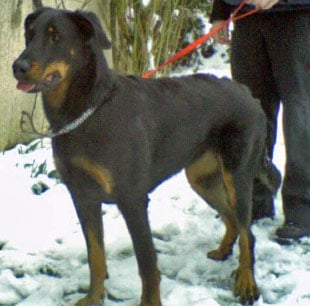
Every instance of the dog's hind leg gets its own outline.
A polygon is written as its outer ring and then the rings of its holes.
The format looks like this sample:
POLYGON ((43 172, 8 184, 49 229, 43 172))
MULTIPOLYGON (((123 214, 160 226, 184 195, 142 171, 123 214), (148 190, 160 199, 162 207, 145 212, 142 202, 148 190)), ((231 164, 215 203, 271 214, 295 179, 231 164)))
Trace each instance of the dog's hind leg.
POLYGON ((232 249, 238 235, 235 212, 233 208, 234 196, 233 191, 226 186, 222 169, 222 164, 219 156, 212 152, 206 152, 186 169, 186 175, 191 186, 205 201, 218 211, 225 224, 226 230, 224 237, 218 249, 215 250, 208 253, 208 257, 217 260, 224 260, 232 253, 232 249))
POLYGON ((147 206, 148 200, 138 200, 137 198, 129 200, 129 195, 125 201, 120 201, 118 206, 122 213, 127 225, 127 227, 131 236, 137 260, 140 275, 142 283, 142 293, 140 306, 161 306, 159 285, 160 283, 160 273, 157 266, 157 259, 152 240, 150 227, 149 224, 147 212, 147 206))
POLYGON ((252 194, 251 181, 255 180, 247 175, 250 171, 249 167, 247 171, 241 170, 236 171, 234 175, 234 186, 236 186, 236 192, 238 204, 236 208, 236 213, 238 221, 239 241, 239 249, 240 253, 239 258, 239 266, 233 273, 236 280, 234 290, 234 294, 240 297, 241 302, 252 304, 257 300, 260 294, 254 277, 254 261, 255 263, 254 252, 255 238, 250 229, 251 219, 251 212, 252 206, 249 204, 252 200, 252 194))
POLYGON ((222 219, 226 227, 226 231, 221 243, 218 249, 208 252, 207 256, 211 259, 218 260, 223 260, 227 259, 228 256, 232 254, 232 249, 238 235, 238 231, 234 222, 231 221, 230 217, 221 216, 222 219))
POLYGON ((220 260, 226 259, 232 252, 232 248, 238 235, 240 235, 239 241, 240 255, 238 268, 234 273, 236 280, 234 292, 235 296, 240 296, 241 302, 254 302, 259 296, 259 292, 254 277, 253 266, 254 268, 254 257, 253 253, 254 243, 254 238, 250 230, 250 215, 252 195, 251 181, 255 179, 249 175, 250 171, 239 171, 233 172, 227 171, 221 157, 214 153, 207 152, 191 164, 186 170, 186 174, 190 184, 195 191, 214 208, 218 211, 226 226, 226 233, 218 249, 208 253, 208 257, 213 259, 220 260))

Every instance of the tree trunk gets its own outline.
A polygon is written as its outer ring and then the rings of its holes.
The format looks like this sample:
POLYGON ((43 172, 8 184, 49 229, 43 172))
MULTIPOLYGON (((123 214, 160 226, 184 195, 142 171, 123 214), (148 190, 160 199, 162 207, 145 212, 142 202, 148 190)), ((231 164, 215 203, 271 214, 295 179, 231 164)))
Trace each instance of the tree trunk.
MULTIPOLYGON (((20 122, 22 111, 31 113, 35 97, 34 95, 27 94, 20 92, 16 89, 16 81, 13 76, 11 67, 13 62, 18 56, 24 47, 23 23, 25 16, 33 10, 32 1, 28 0, 14 0, 12 1, 1 1, 2 7, 0 11, 0 18, 1 22, 0 29, 0 39, 1 43, 0 54, 0 151, 9 148, 18 143, 26 142, 36 137, 34 134, 25 133, 21 132, 20 122)), ((38 107, 35 116, 35 124, 40 130, 44 121, 42 108, 38 107)))

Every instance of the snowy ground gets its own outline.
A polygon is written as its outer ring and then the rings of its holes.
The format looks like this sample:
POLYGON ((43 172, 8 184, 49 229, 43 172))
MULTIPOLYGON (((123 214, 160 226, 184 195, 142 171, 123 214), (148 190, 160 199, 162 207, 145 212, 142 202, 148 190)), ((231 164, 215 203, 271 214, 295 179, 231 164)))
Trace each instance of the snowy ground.
MULTIPOLYGON (((88 285, 88 269, 85 245, 70 197, 64 185, 51 178, 46 174, 52 175, 54 168, 49 140, 44 139, 34 151, 22 145, 0 155, 0 181, 1 189, 0 216, 0 305, 39 306, 71 305, 86 292, 88 285), (48 185, 49 189, 40 195, 34 195, 38 183, 48 185)), ((217 247, 222 237, 224 229, 221 221, 212 209, 205 205, 189 187, 182 172, 162 185, 151 194, 151 201, 149 210, 152 229, 162 275, 161 293, 164 306, 191 306, 240 305, 232 295, 233 279, 229 276, 238 263, 238 247, 226 262, 214 262, 206 257, 206 252, 217 247)), ((274 232, 283 220, 280 194, 276 199, 276 220, 264 219, 252 226, 257 239, 256 248, 256 278, 263 296, 254 305, 280 305, 285 306, 310 305, 310 239, 304 239, 301 243, 290 246, 281 246, 273 241, 274 232)), ((103 206, 106 250, 110 277, 105 283, 110 298, 106 300, 105 305, 133 306, 138 304, 140 292, 140 282, 130 239, 121 216, 115 206, 103 206)), ((228 67, 215 59, 210 59, 202 70, 222 75, 228 75, 228 67)), ((285 158, 283 148, 283 139, 280 131, 276 148, 275 162, 282 171, 285 158)))

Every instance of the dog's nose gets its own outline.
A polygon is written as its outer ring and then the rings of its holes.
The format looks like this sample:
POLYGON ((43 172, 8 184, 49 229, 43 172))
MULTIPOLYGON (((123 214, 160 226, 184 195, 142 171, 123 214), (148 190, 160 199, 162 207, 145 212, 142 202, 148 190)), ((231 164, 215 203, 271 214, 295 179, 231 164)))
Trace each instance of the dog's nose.
POLYGON ((17 59, 13 64, 13 66, 12 67, 14 76, 17 78, 25 76, 26 73, 30 70, 31 66, 29 62, 30 61, 28 61, 24 59, 17 59))

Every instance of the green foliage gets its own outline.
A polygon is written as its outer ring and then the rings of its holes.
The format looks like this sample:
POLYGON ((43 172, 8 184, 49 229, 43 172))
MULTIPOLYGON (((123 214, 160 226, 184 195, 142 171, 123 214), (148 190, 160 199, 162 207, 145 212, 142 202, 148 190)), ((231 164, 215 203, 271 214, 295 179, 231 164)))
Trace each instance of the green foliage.
MULTIPOLYGON (((23 167, 29 171, 30 177, 36 181, 31 188, 32 192, 37 195, 40 195, 46 191, 50 188, 50 183, 54 184, 55 182, 58 183, 61 181, 59 176, 55 168, 50 169, 50 167, 46 159, 42 158, 35 154, 37 150, 44 147, 43 139, 38 139, 27 145, 20 145, 18 148, 18 153, 21 155, 33 154, 33 160, 29 162, 23 163, 23 167)), ((29 160, 29 158, 26 159, 29 160)))
MULTIPOLYGON (((118 71, 140 75, 156 67, 172 56, 186 44, 189 31, 197 31, 201 33, 201 26, 197 18, 197 9, 206 15, 210 10, 211 0, 151 0, 148 6, 144 6, 142 0, 111 0, 110 9, 110 19, 114 69, 118 71)), ((160 73, 166 75, 173 66, 169 66, 160 73)))
POLYGON ((205 11, 208 15, 211 9, 212 4, 212 0, 187 0, 186 2, 185 0, 186 7, 192 10, 197 9, 203 11, 205 11))
POLYGON ((43 146, 43 144, 41 138, 30 143, 29 145, 25 146, 20 146, 18 149, 18 153, 21 154, 27 154, 33 152, 39 148, 43 146))
POLYGON ((43 162, 38 164, 35 160, 31 163, 28 163, 24 164, 24 168, 27 169, 27 168, 31 169, 31 176, 32 178, 36 178, 40 175, 42 174, 46 175, 47 173, 47 164, 46 160, 43 162))

